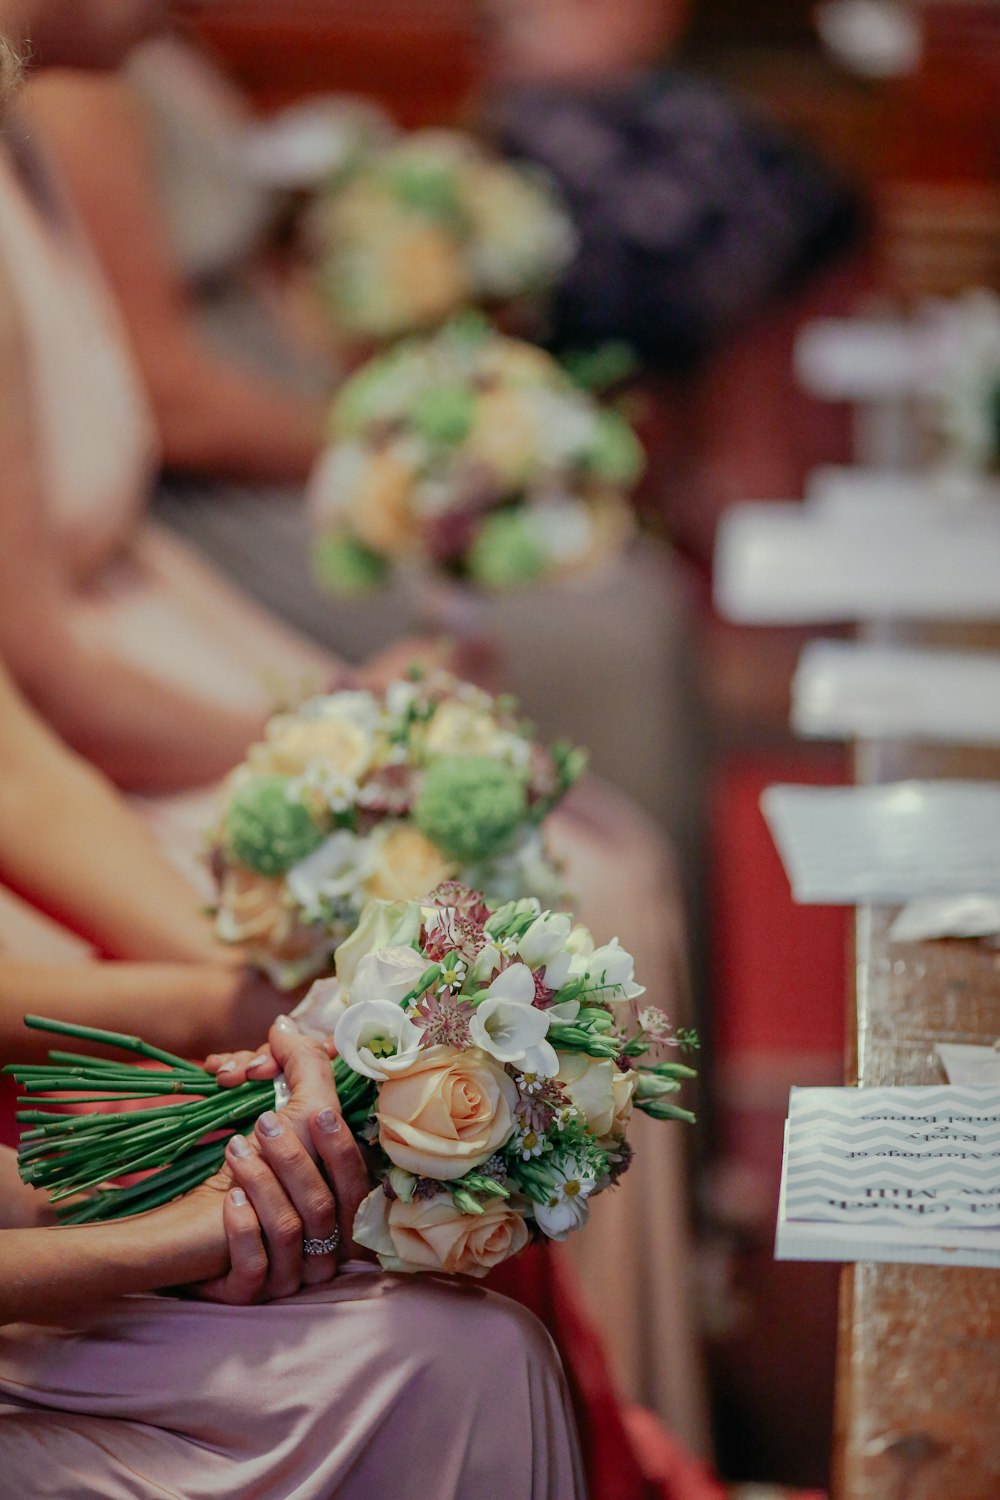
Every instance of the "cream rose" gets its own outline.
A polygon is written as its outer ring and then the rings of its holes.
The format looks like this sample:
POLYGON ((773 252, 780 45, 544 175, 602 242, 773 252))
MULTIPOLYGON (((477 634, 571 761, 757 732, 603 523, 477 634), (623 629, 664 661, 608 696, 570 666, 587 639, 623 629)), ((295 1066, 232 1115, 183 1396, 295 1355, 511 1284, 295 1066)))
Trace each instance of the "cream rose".
POLYGON ((503 747, 506 738, 490 713, 472 704, 457 702, 443 703, 434 715, 427 729, 425 742, 428 753, 435 755, 476 754, 496 756, 503 747))
POLYGON ((381 1188, 377 1188, 363 1201, 355 1217, 353 1235, 356 1242, 376 1252, 384 1270, 409 1273, 422 1272, 442 1272, 479 1278, 524 1248, 530 1235, 524 1217, 507 1202, 495 1200, 485 1205, 483 1215, 462 1214, 456 1208, 450 1194, 439 1194, 427 1199, 412 1197, 409 1202, 387 1199, 381 1188))
POLYGON ((611 1133, 617 1109, 614 1080, 616 1075, 623 1077, 612 1060, 596 1060, 583 1053, 558 1053, 559 1062, 558 1081, 564 1085, 572 1103, 579 1112, 588 1129, 599 1139, 611 1133))
POLYGON ((456 867, 445 859, 438 848, 410 823, 383 823, 372 836, 377 862, 375 872, 365 881, 366 896, 392 901, 414 900, 426 895, 455 874, 456 867))
POLYGON ((434 1046, 420 1052, 410 1068, 389 1078, 380 1089, 377 1111, 380 1144, 393 1163, 415 1174, 445 1181, 455 1179, 482 1164, 512 1136, 517 1091, 513 1082, 498 1063, 476 1048, 462 1053, 446 1046, 434 1046))
POLYGON ((219 936, 224 942, 245 944, 252 949, 261 949, 269 959, 288 964, 308 958, 323 938, 323 930, 300 921, 285 899, 284 880, 265 877, 240 866, 226 868, 221 879, 216 927, 219 936))
POLYGON ((616 1066, 612 1080, 612 1091, 614 1103, 614 1114, 608 1134, 613 1141, 619 1142, 625 1138, 632 1112, 634 1095, 638 1076, 634 1069, 623 1073, 616 1066))
POLYGON ((373 736, 351 718, 332 716, 309 720, 281 717, 271 721, 265 741, 250 748, 248 762, 256 771, 294 776, 301 775, 311 763, 319 763, 344 777, 356 780, 370 767, 373 751, 373 736))
POLYGON ((393 555, 405 552, 414 539, 416 528, 410 501, 415 476, 412 469, 399 454, 386 451, 371 454, 362 483, 355 495, 352 507, 352 522, 359 540, 376 552, 393 555))
POLYGON ((422 919, 421 907, 415 902, 392 902, 372 900, 365 905, 355 930, 337 949, 335 957, 336 974, 341 984, 349 990, 361 961, 368 955, 390 946, 410 946, 419 937, 422 919))

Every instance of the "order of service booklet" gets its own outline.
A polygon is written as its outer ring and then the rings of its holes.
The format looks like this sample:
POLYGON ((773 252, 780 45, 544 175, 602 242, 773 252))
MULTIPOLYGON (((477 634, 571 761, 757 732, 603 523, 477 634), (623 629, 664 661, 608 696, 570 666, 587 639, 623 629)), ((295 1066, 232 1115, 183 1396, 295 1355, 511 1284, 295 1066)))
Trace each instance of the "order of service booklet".
POLYGON ((783 1260, 916 1262, 1000 1268, 1000 1086, 792 1088, 786 1125, 775 1256, 783 1260))

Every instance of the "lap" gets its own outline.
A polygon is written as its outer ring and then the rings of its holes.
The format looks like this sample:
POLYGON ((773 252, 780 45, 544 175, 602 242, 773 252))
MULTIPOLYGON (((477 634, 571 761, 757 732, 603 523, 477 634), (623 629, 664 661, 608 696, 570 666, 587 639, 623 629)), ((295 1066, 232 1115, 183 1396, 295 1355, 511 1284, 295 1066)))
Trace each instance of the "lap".
POLYGON ((490 1492, 499 1475, 504 1493, 568 1500, 580 1492, 577 1458, 560 1368, 548 1335, 526 1310, 484 1289, 441 1279, 392 1277, 361 1269, 294 1298, 254 1308, 233 1308, 169 1298, 134 1298, 70 1331, 15 1327, 0 1331, 0 1452, 14 1492, 70 1500, 164 1494, 200 1500, 250 1493, 262 1500, 292 1495, 308 1500, 441 1496, 473 1500, 490 1492))

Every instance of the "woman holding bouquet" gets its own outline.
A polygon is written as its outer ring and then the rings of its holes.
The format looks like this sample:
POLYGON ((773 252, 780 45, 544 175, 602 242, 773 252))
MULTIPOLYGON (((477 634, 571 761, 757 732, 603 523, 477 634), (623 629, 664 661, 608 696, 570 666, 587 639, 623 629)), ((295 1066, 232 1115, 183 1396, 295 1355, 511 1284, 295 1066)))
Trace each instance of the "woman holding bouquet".
MULTIPOLYGON (((275 1500, 293 1493, 305 1500, 427 1500, 478 1500, 495 1493, 533 1500, 576 1500, 585 1492, 558 1357, 532 1316, 498 1296, 436 1279, 380 1276, 358 1259, 351 1238, 354 1211, 368 1189, 367 1173, 341 1119, 326 1054, 285 1020, 272 1029, 270 1042, 292 1092, 287 1108, 260 1120, 251 1145, 235 1137, 218 1178, 173 1205, 121 1224, 73 1229, 11 1227, 0 1231, 0 1460, 10 1493, 66 1500, 182 1495, 188 1500, 218 1500, 244 1494, 275 1500), (148 1292, 184 1281, 209 1305, 148 1292), (56 1322, 52 1332, 13 1320, 27 1316, 36 1323, 56 1322)), ((19 1202, 21 1224, 31 1223, 33 1209, 19 1202)))
MULTIPOLYGON (((215 815, 215 791, 205 787, 240 760, 259 732, 279 685, 289 697, 329 679, 335 663, 234 592, 182 546, 141 518, 153 466, 147 408, 113 308, 51 172, 11 118, 0 138, 0 456, 5 482, 0 514, 0 652, 25 693, 65 738, 122 786, 154 794, 143 805, 173 851, 190 863, 215 815), (188 801, 173 794, 199 789, 188 801)), ((619 934, 670 1009, 683 991, 684 955, 675 869, 658 831, 628 801, 596 781, 587 781, 552 819, 553 850, 566 860, 569 885, 579 893, 578 914, 599 932, 619 934)), ((679 1431, 699 1443, 698 1378, 683 1271, 664 1280, 654 1299, 628 1291, 628 1314, 617 1308, 610 1327, 635 1388, 648 1368, 679 1431)), ((0 29, 15 16, 31 36, 31 59, 40 65, 112 66, 159 18, 162 7, 147 0, 0 0, 0 29)), ((681 1156, 675 1140, 664 1138, 644 1159, 607 1218, 610 1234, 589 1236, 595 1287, 604 1281, 598 1263, 614 1255, 625 1269, 620 1287, 638 1286, 642 1264, 654 1239, 665 1263, 686 1266, 683 1216, 656 1207, 673 1188, 683 1197, 681 1156), (634 1199, 643 1221, 638 1233, 624 1205, 634 1199)), ((39 856, 54 861, 56 844, 47 838, 39 856)))

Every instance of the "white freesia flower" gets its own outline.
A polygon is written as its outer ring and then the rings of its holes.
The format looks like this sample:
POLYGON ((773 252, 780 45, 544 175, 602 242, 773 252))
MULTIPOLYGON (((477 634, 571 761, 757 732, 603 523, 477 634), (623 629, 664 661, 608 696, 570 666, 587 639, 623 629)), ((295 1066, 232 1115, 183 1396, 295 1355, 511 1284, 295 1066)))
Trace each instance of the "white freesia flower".
POLYGON ((342 441, 324 451, 314 467, 306 488, 306 506, 314 521, 321 526, 333 526, 345 521, 350 515, 357 496, 361 491, 367 476, 370 459, 369 448, 357 441, 342 441))
POLYGON ((365 906, 354 932, 336 949, 335 962, 337 976, 346 989, 350 989, 361 960, 368 954, 392 946, 409 946, 419 938, 421 926, 421 906, 415 902, 393 902, 373 898, 365 906))
POLYGON ((366 954, 358 963, 348 996, 348 1004, 352 1006, 378 1000, 386 1000, 398 1006, 428 968, 428 960, 411 947, 390 946, 366 954))
POLYGON ((335 978, 324 978, 314 982, 303 999, 291 1014, 302 1032, 307 1035, 323 1039, 333 1034, 338 1020, 347 1008, 347 1000, 339 981, 335 978))
POLYGON ((572 925, 569 915, 545 912, 538 917, 519 940, 518 947, 520 955, 528 966, 534 970, 543 969, 543 983, 552 990, 559 990, 569 977, 572 957, 567 948, 572 925))
POLYGON ((350 1005, 341 1016, 335 1028, 334 1041, 337 1051, 352 1070, 380 1082, 412 1065, 418 1055, 422 1032, 398 1005, 386 1000, 371 1000, 363 1003, 350 1005))
POLYGON ((569 1233, 582 1227, 590 1214, 587 1199, 596 1186, 596 1178, 578 1163, 566 1162, 561 1167, 551 1169, 554 1180, 553 1189, 548 1203, 534 1205, 536 1222, 548 1237, 560 1241, 565 1240, 569 1233))
POLYGON ((309 918, 319 917, 323 901, 334 902, 352 898, 376 868, 376 857, 370 841, 359 837, 347 830, 339 830, 332 834, 312 853, 289 870, 286 879, 290 896, 309 918))
POLYGON ((418 689, 413 682, 402 679, 397 679, 388 684, 385 694, 386 713, 393 719, 402 719, 418 696, 418 689))
POLYGON ((645 987, 634 983, 634 958, 621 947, 616 936, 611 942, 593 950, 589 955, 579 955, 573 959, 571 969, 572 975, 586 975, 588 979, 588 998, 603 1001, 630 1001, 645 993, 645 987))
POLYGON ((476 1007, 470 1022, 470 1032, 473 1043, 502 1063, 516 1065, 524 1071, 551 1078, 558 1071, 559 1061, 554 1049, 546 1039, 549 1025, 549 1015, 533 1005, 535 989, 533 975, 525 964, 514 964, 499 974, 476 1007))

